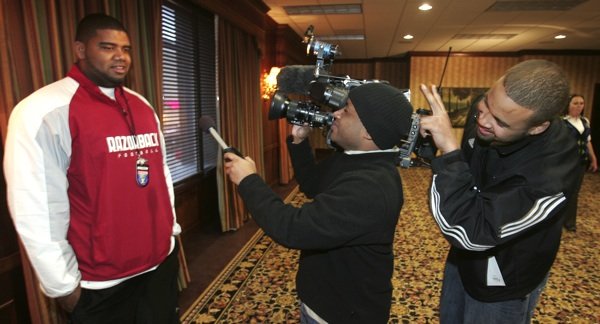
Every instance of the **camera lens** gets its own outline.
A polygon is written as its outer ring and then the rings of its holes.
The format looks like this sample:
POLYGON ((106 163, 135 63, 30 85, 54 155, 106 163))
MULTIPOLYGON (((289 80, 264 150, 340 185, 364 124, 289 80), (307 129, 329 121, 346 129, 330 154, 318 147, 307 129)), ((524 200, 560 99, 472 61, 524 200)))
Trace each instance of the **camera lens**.
POLYGON ((289 104, 289 102, 286 97, 286 96, 279 92, 276 92, 271 101, 268 117, 269 120, 273 120, 282 118, 286 115, 286 111, 289 104))
POLYGON ((290 124, 301 125, 307 124, 311 127, 329 127, 333 122, 333 114, 319 111, 319 106, 309 102, 295 101, 290 101, 284 94, 277 92, 272 99, 268 116, 269 120, 279 119, 285 117, 290 124))

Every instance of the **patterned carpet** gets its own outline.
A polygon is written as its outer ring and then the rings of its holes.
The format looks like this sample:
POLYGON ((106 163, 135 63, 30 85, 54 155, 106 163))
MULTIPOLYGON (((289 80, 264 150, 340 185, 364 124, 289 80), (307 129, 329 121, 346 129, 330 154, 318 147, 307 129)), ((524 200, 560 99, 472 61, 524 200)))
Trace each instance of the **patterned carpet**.
MULTIPOLYGON (((296 298, 294 281, 297 268, 298 251, 284 248, 272 242, 260 229, 247 244, 181 318, 182 323, 299 323, 298 302, 296 298)), ((427 192, 430 182, 430 169, 412 168, 401 172, 404 186, 405 200, 395 238, 396 259, 393 280, 394 290, 390 323, 438 323, 438 307, 443 265, 448 246, 442 237, 428 210, 427 192)), ((600 214, 599 210, 600 174, 586 174, 580 195, 579 206, 578 228, 576 233, 565 232, 558 256, 532 322, 537 323, 600 323, 600 276, 598 262, 600 255, 597 245, 600 234, 600 214)), ((297 206, 307 200, 299 191, 293 191, 286 201, 297 206)))

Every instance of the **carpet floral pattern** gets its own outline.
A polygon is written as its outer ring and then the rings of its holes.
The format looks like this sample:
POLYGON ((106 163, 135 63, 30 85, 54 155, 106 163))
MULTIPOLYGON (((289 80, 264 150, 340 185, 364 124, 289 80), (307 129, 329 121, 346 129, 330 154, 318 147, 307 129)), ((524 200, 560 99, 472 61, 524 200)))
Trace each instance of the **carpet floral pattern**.
MULTIPOLYGON (((181 318, 183 323, 299 323, 298 301, 295 292, 295 276, 299 253, 276 244, 259 230, 247 244, 181 318)), ((395 237, 395 268, 392 280, 394 287, 390 323, 438 323, 438 307, 444 261, 449 246, 441 235, 429 212, 428 203, 428 189, 431 177, 428 168, 401 169, 405 199, 395 237)), ((600 174, 589 174, 585 177, 579 200, 579 211, 577 232, 565 232, 559 253, 533 318, 532 323, 600 323, 600 277, 598 262, 600 255, 597 245, 600 234, 600 214, 599 210, 600 174)), ((299 207, 306 199, 301 192, 293 191, 286 201, 299 207)))

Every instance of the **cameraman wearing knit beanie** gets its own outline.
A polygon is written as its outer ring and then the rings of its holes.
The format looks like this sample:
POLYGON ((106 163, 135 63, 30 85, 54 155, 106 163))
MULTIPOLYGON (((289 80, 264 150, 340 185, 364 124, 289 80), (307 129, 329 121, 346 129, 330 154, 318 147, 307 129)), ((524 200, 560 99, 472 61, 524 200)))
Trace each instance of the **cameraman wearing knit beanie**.
POLYGON ((355 88, 350 91, 348 105, 334 113, 335 121, 332 127, 332 140, 342 147, 348 150, 385 150, 390 149, 399 144, 402 138, 407 135, 411 122, 410 118, 413 111, 412 107, 401 91, 389 85, 380 83, 370 83, 355 88), (339 135, 346 133, 360 133, 365 141, 351 137, 347 138, 339 135), (347 116, 352 116, 350 123, 357 123, 352 127, 344 128, 339 125, 347 122, 347 116), (354 119, 355 114, 359 119, 354 119))
POLYGON ((316 163, 308 138, 311 127, 294 125, 287 146, 300 190, 311 200, 298 207, 283 203, 279 197, 258 175, 253 159, 225 153, 225 171, 238 187, 238 191, 254 220, 273 240, 285 247, 301 251, 296 281, 296 289, 301 302, 300 315, 302 323, 387 323, 391 307, 394 233, 403 202, 402 184, 396 163, 399 144, 410 128, 412 108, 400 90, 383 83, 370 83, 351 89, 346 106, 333 113, 335 119, 331 127, 331 139, 345 151, 336 152, 322 161, 316 163))

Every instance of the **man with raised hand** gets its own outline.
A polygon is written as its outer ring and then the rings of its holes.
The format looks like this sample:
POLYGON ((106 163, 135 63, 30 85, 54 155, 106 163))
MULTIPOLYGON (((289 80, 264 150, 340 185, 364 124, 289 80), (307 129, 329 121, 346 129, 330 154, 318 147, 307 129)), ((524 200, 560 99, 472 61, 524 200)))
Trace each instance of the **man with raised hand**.
POLYGON ((568 100, 569 88, 565 74, 556 64, 543 60, 528 60, 520 63, 511 68, 495 83, 478 103, 475 122, 467 123, 473 127, 464 131, 465 138, 461 148, 453 134, 450 120, 435 86, 429 88, 421 84, 421 90, 431 107, 432 115, 421 117, 421 135, 432 136, 441 155, 432 161, 433 178, 430 193, 430 209, 442 233, 451 245, 445 268, 440 306, 440 323, 526 323, 530 321, 538 299, 545 285, 560 244, 564 209, 575 188, 573 173, 576 168, 576 147, 565 126, 558 117, 568 100))

